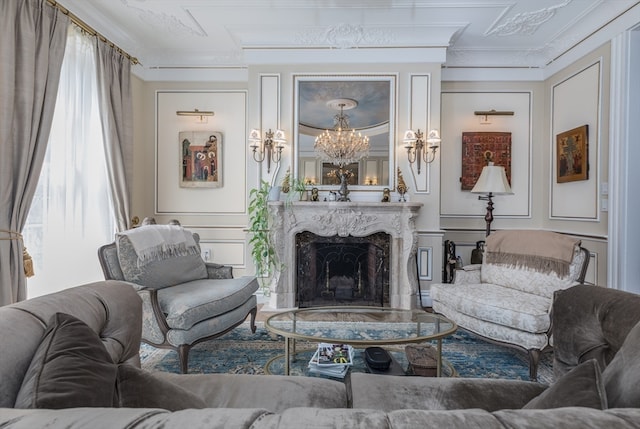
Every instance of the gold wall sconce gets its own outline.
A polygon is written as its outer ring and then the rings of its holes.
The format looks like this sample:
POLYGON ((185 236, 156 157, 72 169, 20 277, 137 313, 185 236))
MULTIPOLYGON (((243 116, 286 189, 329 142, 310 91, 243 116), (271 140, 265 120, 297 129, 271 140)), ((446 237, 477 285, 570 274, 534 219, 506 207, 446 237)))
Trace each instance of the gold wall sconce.
POLYGON ((282 152, 285 146, 286 140, 284 132, 278 129, 274 133, 270 128, 265 134, 264 140, 263 140, 259 129, 252 129, 249 136, 249 146, 253 152, 253 157, 256 162, 261 163, 266 159, 267 169, 267 173, 270 173, 271 165, 272 163, 280 163, 282 152))
POLYGON ((417 173, 420 174, 422 161, 428 164, 434 161, 437 150, 441 141, 438 130, 430 130, 425 140, 423 134, 419 128, 417 131, 407 130, 405 133, 403 141, 407 150, 408 160, 410 164, 417 163, 417 173), (426 148, 426 144, 429 144, 428 149, 426 148))
POLYGON ((491 123, 489 119, 490 116, 513 116, 515 112, 511 111, 498 111, 494 109, 489 110, 479 111, 474 111, 474 115, 483 117, 479 120, 484 124, 489 124, 491 123))

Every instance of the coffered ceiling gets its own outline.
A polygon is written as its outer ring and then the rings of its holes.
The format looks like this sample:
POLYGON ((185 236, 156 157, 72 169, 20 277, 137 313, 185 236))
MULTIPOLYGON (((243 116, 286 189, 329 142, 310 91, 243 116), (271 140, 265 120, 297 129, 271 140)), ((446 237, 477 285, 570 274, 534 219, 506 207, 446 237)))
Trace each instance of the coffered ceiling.
POLYGON ((543 68, 581 41, 638 3, 632 0, 255 0, 60 0, 61 4, 113 42, 139 60, 145 69, 245 67, 249 64, 335 62, 441 62, 447 67, 514 67, 543 68))

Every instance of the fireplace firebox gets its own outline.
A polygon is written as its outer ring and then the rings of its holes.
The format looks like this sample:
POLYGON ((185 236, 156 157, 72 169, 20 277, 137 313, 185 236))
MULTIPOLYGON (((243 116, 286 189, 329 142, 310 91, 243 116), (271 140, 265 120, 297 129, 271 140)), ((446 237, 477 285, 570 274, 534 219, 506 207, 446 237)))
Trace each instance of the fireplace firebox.
POLYGON ((306 231, 296 234, 296 265, 297 307, 306 307, 342 305, 389 306, 389 271, 390 237, 387 233, 379 232, 363 237, 345 236, 347 237, 336 236, 325 237, 306 231))

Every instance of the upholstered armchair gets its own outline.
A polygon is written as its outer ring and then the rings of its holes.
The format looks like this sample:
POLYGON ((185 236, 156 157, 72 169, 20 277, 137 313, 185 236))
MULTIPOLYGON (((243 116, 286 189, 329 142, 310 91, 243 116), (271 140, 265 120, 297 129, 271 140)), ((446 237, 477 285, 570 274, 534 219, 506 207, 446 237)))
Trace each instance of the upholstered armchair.
POLYGON ((536 380, 538 363, 542 352, 550 349, 551 323, 550 315, 555 291, 567 288, 584 282, 589 256, 588 251, 580 246, 580 241, 565 235, 544 231, 511 230, 496 232, 487 237, 482 264, 476 264, 456 270, 453 284, 432 284, 430 293, 434 312, 442 314, 456 322, 458 326, 487 340, 522 349, 528 353, 531 380, 536 380))
POLYGON ((142 299, 143 311, 142 341, 155 347, 177 350, 182 373, 188 372, 188 354, 193 345, 221 336, 242 323, 251 314, 251 328, 254 333, 257 308, 256 292, 259 286, 255 277, 245 276, 233 279, 232 267, 211 263, 205 263, 200 254, 199 237, 177 225, 144 225, 136 229, 117 234, 115 242, 101 247, 98 252, 105 279, 127 281, 137 292, 142 299))

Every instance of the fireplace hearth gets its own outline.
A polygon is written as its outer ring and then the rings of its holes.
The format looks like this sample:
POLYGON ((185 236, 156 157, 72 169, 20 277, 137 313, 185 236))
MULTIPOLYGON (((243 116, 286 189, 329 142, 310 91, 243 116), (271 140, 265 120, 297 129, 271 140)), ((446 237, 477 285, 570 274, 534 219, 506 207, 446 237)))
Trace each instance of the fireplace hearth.
POLYGON ((389 272, 390 238, 388 234, 380 232, 363 237, 339 236, 325 237, 306 231, 296 235, 296 262, 297 307, 306 307, 342 305, 389 306, 389 272))

